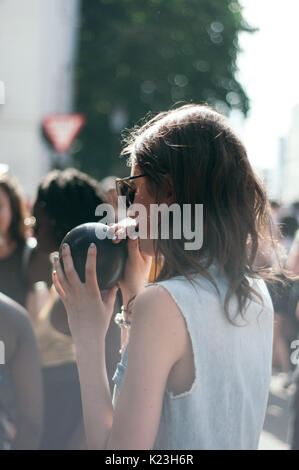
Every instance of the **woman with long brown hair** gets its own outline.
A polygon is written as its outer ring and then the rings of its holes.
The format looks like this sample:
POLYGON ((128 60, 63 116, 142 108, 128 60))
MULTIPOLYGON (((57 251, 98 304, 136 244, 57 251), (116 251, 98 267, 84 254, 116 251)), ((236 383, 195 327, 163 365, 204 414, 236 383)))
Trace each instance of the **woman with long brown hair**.
MULTIPOLYGON (((171 217, 169 239, 144 237, 128 239, 129 254, 123 278, 119 283, 124 302, 122 326, 130 330, 127 344, 123 344, 123 355, 114 377, 115 385, 113 401, 110 396, 105 361, 105 337, 111 316, 116 288, 102 299, 96 280, 96 247, 90 245, 86 265, 86 283, 81 283, 74 269, 69 246, 63 248, 64 273, 57 257, 55 263, 54 284, 66 308, 76 349, 87 437, 90 448, 111 449, 257 449, 265 415, 271 372, 273 321, 273 306, 263 279, 271 276, 271 271, 256 267, 255 262, 260 243, 268 235, 269 207, 264 189, 251 168, 244 147, 223 116, 207 106, 187 105, 160 114, 130 134, 123 153, 129 155, 132 176, 117 183, 121 194, 126 196, 128 204, 142 204, 146 211, 148 234, 155 229, 150 210, 153 204, 178 205, 182 210, 187 204, 191 213, 190 227, 195 230, 197 204, 203 204, 203 245, 192 250, 185 250, 188 238, 184 231, 180 239, 173 235, 176 228, 171 217), (152 256, 163 258, 163 266, 154 283, 146 286, 152 256)), ((116 237, 121 234, 115 226, 116 237)))
POLYGON ((11 174, 4 174, 0 176, 0 291, 23 306, 26 304, 26 298, 28 291, 28 286, 26 268, 26 261, 29 257, 30 251, 30 246, 26 241, 28 237, 28 228, 25 223, 27 213, 24 199, 17 181, 11 174))

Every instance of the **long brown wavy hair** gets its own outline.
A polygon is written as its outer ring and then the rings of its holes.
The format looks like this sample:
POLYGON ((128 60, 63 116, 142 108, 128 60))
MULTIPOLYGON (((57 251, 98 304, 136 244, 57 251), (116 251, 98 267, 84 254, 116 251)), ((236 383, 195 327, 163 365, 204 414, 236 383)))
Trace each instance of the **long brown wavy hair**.
POLYGON ((129 155, 128 165, 136 165, 148 176, 145 180, 151 193, 155 195, 157 203, 166 188, 165 175, 170 175, 174 192, 174 202, 180 205, 190 204, 193 209, 196 204, 203 204, 203 245, 199 251, 188 251, 184 249, 185 239, 155 239, 156 262, 161 253, 164 257, 164 264, 155 281, 165 280, 181 274, 191 280, 190 272, 199 273, 208 279, 217 287, 208 270, 212 262, 216 261, 220 269, 228 277, 228 288, 224 304, 225 313, 229 320, 228 305, 232 296, 236 294, 240 313, 243 317, 248 298, 258 297, 262 303, 262 297, 250 285, 248 277, 277 280, 275 273, 268 267, 258 267, 256 260, 261 244, 270 244, 277 253, 276 244, 271 232, 271 222, 270 207, 264 188, 250 165, 244 146, 230 127, 225 117, 206 105, 189 104, 159 114, 131 131, 125 137, 125 146, 121 155, 129 155))
POLYGON ((28 215, 28 212, 22 192, 18 182, 12 175, 4 173, 0 175, 0 187, 7 195, 9 199, 11 208, 12 218, 9 230, 10 239, 19 243, 25 242, 27 235, 27 228, 25 224, 25 220, 28 215))

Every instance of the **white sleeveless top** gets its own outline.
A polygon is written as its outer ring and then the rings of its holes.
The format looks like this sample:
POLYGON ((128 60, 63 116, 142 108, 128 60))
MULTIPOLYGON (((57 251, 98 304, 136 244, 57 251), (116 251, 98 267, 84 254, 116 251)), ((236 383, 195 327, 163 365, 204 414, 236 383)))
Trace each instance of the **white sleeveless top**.
MULTIPOLYGON (((234 326, 228 321, 223 309, 224 299, 227 289, 227 279, 223 276, 219 276, 216 268, 213 264, 209 269, 220 291, 220 297, 212 283, 198 274, 196 278, 198 282, 194 285, 181 276, 157 283, 168 291, 184 316, 191 339, 193 349, 195 368, 195 380, 190 390, 176 396, 165 390, 160 423, 154 449, 174 450, 203 449, 257 449, 265 417, 271 374, 273 330, 273 305, 264 281, 250 279, 250 283, 262 297, 264 306, 254 300, 247 301, 246 322, 240 317, 234 321, 242 326, 234 326)), ((113 400, 114 405, 126 370, 127 348, 113 378, 115 385, 113 400)), ((233 296, 230 306, 231 319, 238 312, 236 298, 233 296)))

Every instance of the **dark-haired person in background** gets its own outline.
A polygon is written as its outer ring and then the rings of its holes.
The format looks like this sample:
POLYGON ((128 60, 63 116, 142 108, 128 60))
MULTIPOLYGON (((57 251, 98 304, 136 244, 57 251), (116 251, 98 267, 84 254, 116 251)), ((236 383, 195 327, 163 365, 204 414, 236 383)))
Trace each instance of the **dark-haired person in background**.
MULTIPOLYGON (((292 404, 293 413, 292 420, 292 450, 299 450, 299 361, 297 364, 292 378, 295 385, 295 391, 292 404)), ((292 287, 289 305, 289 316, 296 319, 296 326, 297 339, 299 339, 299 283, 297 280, 292 287)), ((289 255, 287 263, 287 267, 295 274, 299 275, 299 230, 297 230, 289 255)), ((297 201, 294 205, 298 211, 299 205, 297 201)), ((299 360, 299 356, 297 353, 297 362, 299 360)))
POLYGON ((291 406, 292 411, 291 420, 292 438, 291 445, 291 450, 299 450, 299 349, 298 345, 299 335, 299 280, 293 283, 291 291, 288 308, 288 316, 293 319, 294 325, 293 338, 296 338, 297 341, 291 342, 290 343, 292 353, 291 354, 292 362, 295 367, 294 368, 291 382, 295 385, 294 395, 293 393, 291 406))
POLYGON ((26 298, 29 289, 26 270, 31 248, 27 243, 28 235, 25 223, 26 215, 25 203, 19 186, 14 177, 9 174, 0 175, 0 291, 17 302, 22 306, 26 306, 26 298))
POLYGON ((299 224, 299 201, 294 201, 291 206, 291 210, 292 214, 297 220, 299 224))
POLYGON ((42 431, 42 424, 43 406, 41 374, 36 341, 29 318, 25 310, 5 295, 0 294, 0 338, 5 347, 4 364, 0 365, 0 450, 21 449, 21 450, 38 449, 42 431))
POLYGON ((105 198, 106 203, 107 203, 111 204, 114 209, 115 213, 115 217, 117 218, 118 212, 118 198, 116 188, 116 184, 115 184, 117 177, 113 176, 108 176, 104 178, 104 179, 100 181, 101 189, 105 198))
MULTIPOLYGON (((280 371, 283 385, 287 388, 290 384, 292 379, 292 365, 290 361, 290 352, 289 345, 296 336, 296 320, 294 314, 289 315, 289 304, 291 292, 293 284, 292 280, 286 280, 283 274, 279 276, 285 281, 284 285, 279 282, 267 284, 271 296, 275 312, 274 335, 273 358, 273 365, 277 367, 280 371)), ((285 264, 288 265, 288 261, 290 252, 298 226, 297 219, 291 215, 286 215, 278 219, 280 230, 279 237, 280 243, 284 251, 285 264)))
POLYGON ((281 206, 276 200, 270 200, 271 213, 274 224, 275 225, 277 225, 279 222, 279 213, 281 206))
POLYGON ((287 254, 288 255, 292 246, 297 231, 299 227, 299 224, 296 217, 291 215, 287 215, 281 218, 279 223, 281 228, 282 239, 282 243, 286 250, 287 254))
MULTIPOLYGON (((45 399, 45 427, 41 445, 41 449, 58 449, 77 448, 84 445, 82 433, 82 413, 79 381, 77 371, 74 346, 71 337, 64 333, 68 333, 67 319, 65 309, 53 288, 43 309, 30 310, 34 323, 43 371, 45 399)), ((99 221, 94 212, 97 206, 103 202, 101 189, 98 182, 84 173, 71 168, 63 171, 55 170, 46 175, 39 185, 33 209, 33 214, 36 220, 34 231, 38 244, 39 250, 46 255, 48 264, 49 255, 53 252, 57 252, 63 238, 71 229, 83 223, 99 221)), ((107 367, 112 373, 119 358, 118 354, 120 333, 118 328, 112 321, 106 343, 107 353, 107 367)), ((38 260, 38 256, 29 267, 31 271, 30 278, 39 281, 46 281, 51 273, 46 271, 51 268, 46 265, 37 271, 44 274, 44 278, 38 278, 35 269, 38 260)), ((36 289, 37 298, 40 289, 36 289)), ((33 300, 36 295, 32 293, 33 300)))

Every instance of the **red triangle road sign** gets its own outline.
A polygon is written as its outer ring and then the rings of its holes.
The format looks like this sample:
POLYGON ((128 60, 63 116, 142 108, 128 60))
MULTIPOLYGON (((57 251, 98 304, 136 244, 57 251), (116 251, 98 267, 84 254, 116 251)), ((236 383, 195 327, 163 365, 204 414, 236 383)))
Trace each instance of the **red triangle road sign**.
POLYGON ((45 118, 42 123, 45 133, 57 153, 62 154, 66 153, 71 147, 74 141, 84 126, 86 121, 86 117, 82 114, 78 113, 70 113, 66 114, 56 114, 50 115, 45 118))

